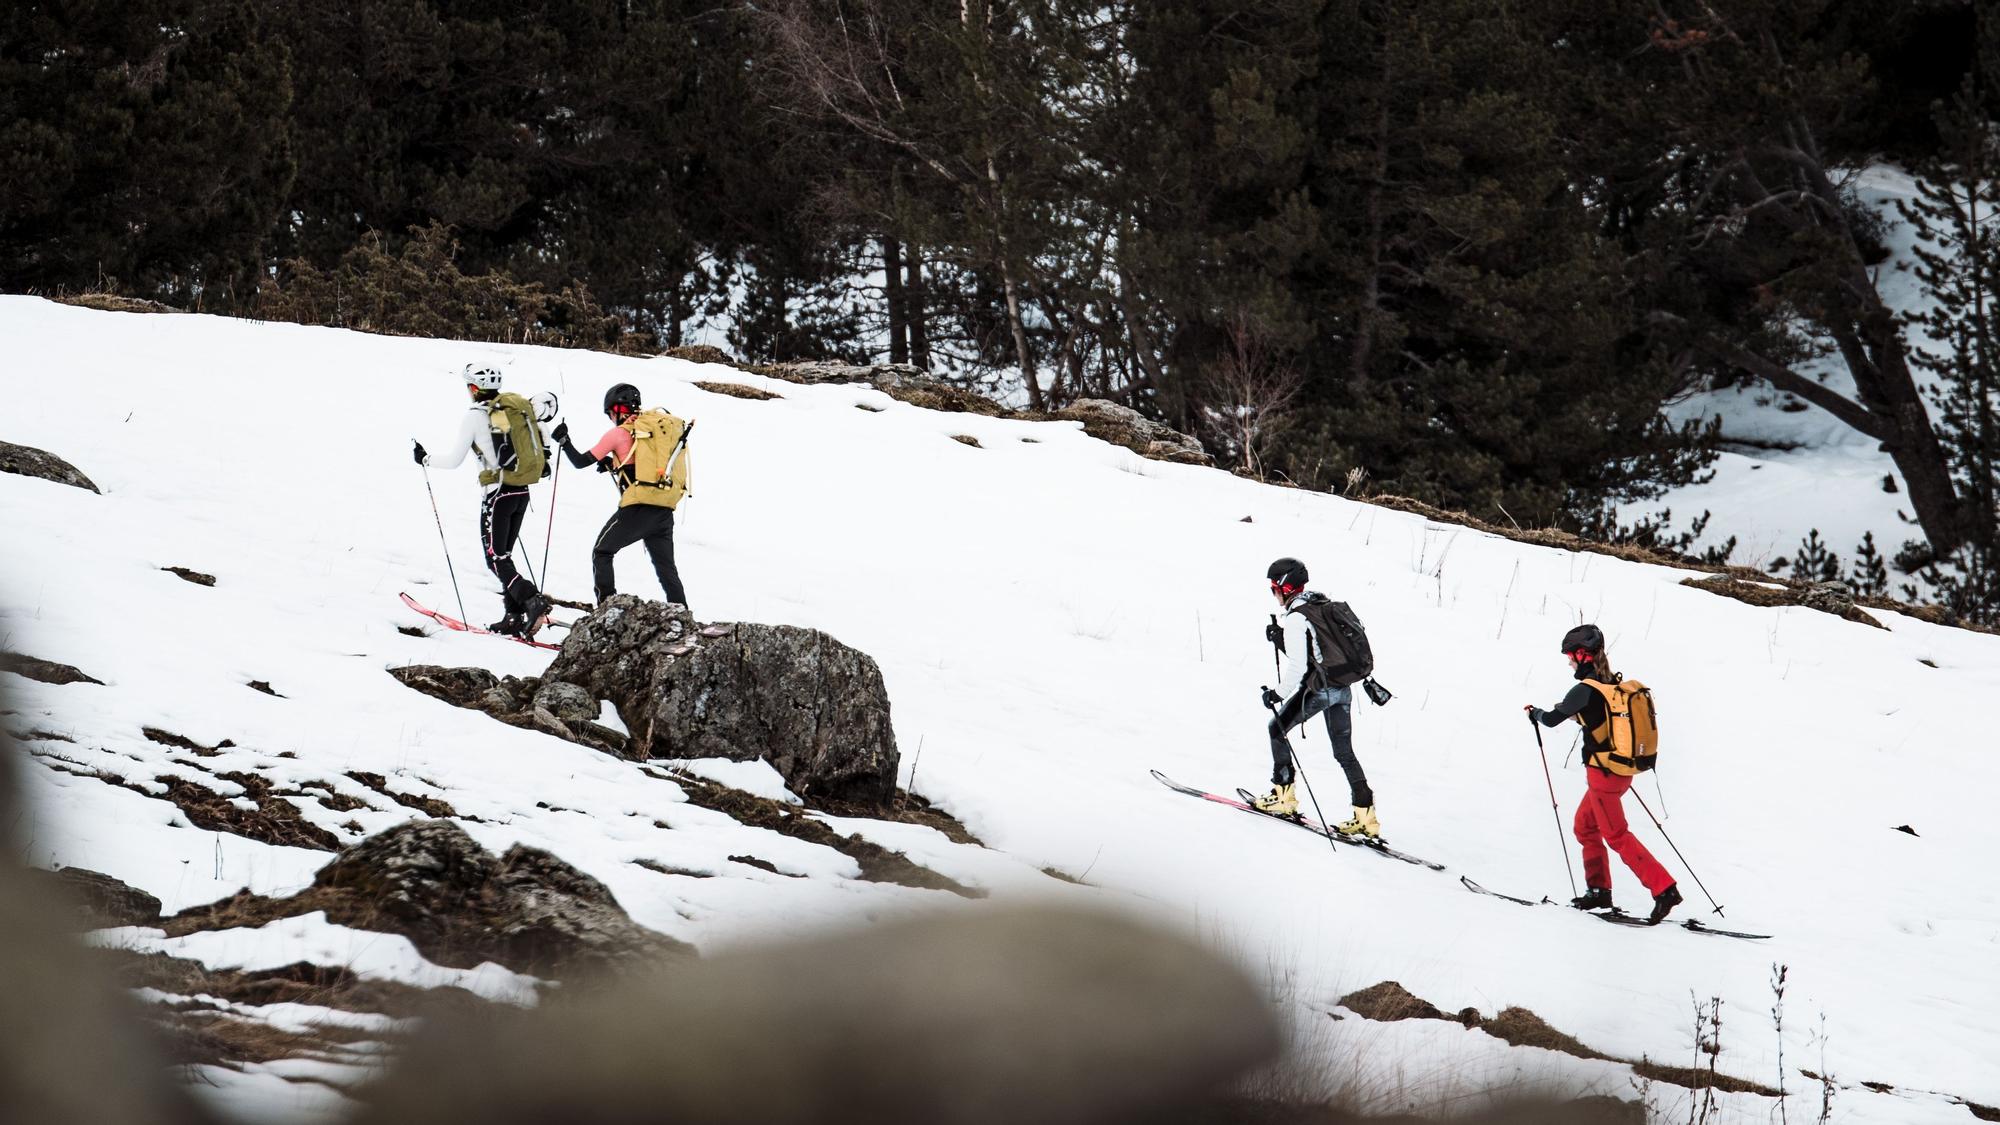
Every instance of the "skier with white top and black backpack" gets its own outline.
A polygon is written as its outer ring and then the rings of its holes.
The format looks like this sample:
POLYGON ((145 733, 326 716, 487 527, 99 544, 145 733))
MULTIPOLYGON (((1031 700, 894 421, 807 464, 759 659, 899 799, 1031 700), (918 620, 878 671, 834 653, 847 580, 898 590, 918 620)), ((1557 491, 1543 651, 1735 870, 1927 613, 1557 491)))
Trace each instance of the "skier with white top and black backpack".
MULTIPOLYGON (((496 368, 476 363, 465 366, 463 378, 472 401, 453 440, 435 463, 441 469, 457 468, 470 453, 480 466, 479 480, 483 490, 480 525, 482 553, 486 565, 502 585, 504 617, 490 626, 491 631, 530 639, 548 614, 551 602, 514 565, 511 555, 528 507, 530 486, 547 477, 551 466, 539 424, 556 416, 556 398, 551 394, 538 395, 534 400, 501 391, 502 375, 496 368)), ((413 441, 413 460, 420 466, 434 464, 422 443, 413 441)))
MULTIPOLYGON (((1348 821, 1331 826, 1339 834, 1380 840, 1374 795, 1352 746, 1351 686, 1367 680, 1373 669, 1372 652, 1361 624, 1347 604, 1306 588, 1308 570, 1300 560, 1287 557, 1272 563, 1267 572, 1272 594, 1283 607, 1282 615, 1274 615, 1266 634, 1277 650, 1286 694, 1268 687, 1263 690, 1263 703, 1274 712, 1268 727, 1273 766, 1273 791, 1256 799, 1256 808, 1272 815, 1296 817, 1299 809, 1294 792, 1296 770, 1286 733, 1324 712, 1331 747, 1348 780, 1353 811, 1348 821)), ((1384 692, 1374 696, 1379 703, 1388 697, 1384 692)))

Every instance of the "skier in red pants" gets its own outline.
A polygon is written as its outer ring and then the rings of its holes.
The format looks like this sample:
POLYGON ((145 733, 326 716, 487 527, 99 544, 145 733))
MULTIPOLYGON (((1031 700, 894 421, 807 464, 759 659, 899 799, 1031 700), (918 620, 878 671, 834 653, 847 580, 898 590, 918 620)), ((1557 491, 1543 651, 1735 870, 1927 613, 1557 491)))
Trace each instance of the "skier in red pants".
POLYGON ((1611 684, 1619 679, 1606 658, 1604 636, 1594 624, 1573 627, 1563 638, 1563 648, 1577 683, 1555 707, 1544 710, 1530 705, 1525 708, 1531 719, 1551 728, 1573 717, 1583 726, 1587 790, 1577 809, 1573 829, 1581 848, 1587 891, 1570 903, 1581 910, 1612 908, 1609 852, 1615 851, 1654 899, 1649 921, 1657 923, 1683 901, 1674 878, 1629 829, 1622 807, 1622 795, 1631 788, 1633 777, 1613 773, 1604 760, 1611 752, 1609 711, 1603 694, 1583 681, 1611 684))

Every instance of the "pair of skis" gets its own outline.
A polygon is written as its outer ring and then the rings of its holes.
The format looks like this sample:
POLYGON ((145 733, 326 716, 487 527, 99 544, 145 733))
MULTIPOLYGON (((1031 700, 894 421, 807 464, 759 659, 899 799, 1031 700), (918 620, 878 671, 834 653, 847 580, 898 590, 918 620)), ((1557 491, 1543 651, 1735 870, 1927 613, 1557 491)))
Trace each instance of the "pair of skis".
POLYGON ((1175 791, 1301 828, 1338 843, 1361 848, 1389 858, 1439 871, 1444 871, 1446 866, 1395 850, 1378 840, 1344 835, 1306 817, 1289 817, 1268 813, 1255 807, 1253 796, 1239 789, 1237 798, 1210 793, 1176 782, 1154 769, 1151 774, 1154 778, 1175 791))
MULTIPOLYGON (((1444 865, 1391 849, 1380 842, 1342 835, 1309 818, 1280 816, 1256 808, 1253 796, 1239 788, 1234 798, 1205 791, 1176 782, 1157 770, 1150 770, 1153 778, 1174 791, 1258 816, 1283 822, 1337 842, 1363 848, 1393 859, 1439 871, 1447 870, 1444 865)), ((1696 933, 1749 940, 1762 940, 1773 936, 1715 928, 1692 918, 1668 924, 1696 933)), ((1549 899, 1531 900, 1491 890, 1462 875, 1459 883, 1467 890, 1525 906, 1558 905, 1549 899)), ((1607 912, 1584 912, 1612 924, 1640 927, 1655 925, 1644 918, 1614 910, 1607 912)))
MULTIPOLYGON (((1627 913, 1614 907, 1607 911, 1579 911, 1616 925, 1648 928, 1661 924, 1674 926, 1698 933, 1749 940, 1769 939, 1772 935, 1743 932, 1712 927, 1696 919, 1686 919, 1676 922, 1654 923, 1645 918, 1627 913)), ((1518 897, 1491 890, 1465 876, 1461 876, 1460 882, 1468 891, 1527 906, 1561 905, 1545 897, 1538 901, 1518 897)))
POLYGON ((407 607, 451 631, 502 637, 528 646, 546 650, 559 650, 562 646, 516 635, 502 633, 472 625, 423 605, 406 593, 401 593, 400 598, 407 607))

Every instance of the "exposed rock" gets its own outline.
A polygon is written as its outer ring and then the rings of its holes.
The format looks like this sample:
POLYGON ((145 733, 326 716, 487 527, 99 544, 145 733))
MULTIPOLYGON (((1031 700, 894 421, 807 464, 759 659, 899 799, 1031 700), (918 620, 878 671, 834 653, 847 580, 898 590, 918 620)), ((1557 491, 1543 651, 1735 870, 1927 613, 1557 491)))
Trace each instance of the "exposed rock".
POLYGON ((86 683, 103 686, 103 682, 69 665, 48 661, 18 653, 0 651, 0 671, 8 671, 39 682, 55 685, 86 683))
POLYGON ((959 434, 951 435, 952 440, 969 446, 973 448, 983 448, 983 446, 977 438, 971 435, 959 434))
POLYGON ((1841 581, 1814 582, 1799 593, 1799 605, 1837 616, 1844 616, 1855 608, 1856 600, 1852 587, 1841 581))
POLYGON ((1052 413, 1049 417, 1082 422, 1086 433, 1112 444, 1123 446, 1152 459, 1191 464, 1212 465, 1213 460, 1196 439, 1145 417, 1130 407, 1100 399, 1083 399, 1052 413))
POLYGON ((169 566, 160 568, 177 576, 190 583, 207 587, 214 587, 216 583, 215 577, 189 568, 178 566, 169 566))
POLYGON ((119 926, 148 926, 156 924, 160 916, 161 904, 158 898, 109 875, 83 868, 69 867, 51 872, 51 879, 62 887, 61 892, 76 905, 82 930, 119 926))
POLYGON ((603 752, 623 756, 627 741, 624 735, 591 721, 598 715, 598 701, 577 686, 537 678, 499 677, 481 668, 450 668, 433 665, 414 665, 389 669, 389 673, 410 687, 451 704, 484 712, 510 725, 538 730, 603 752))
POLYGON ((872 386, 897 399, 920 407, 947 412, 966 412, 992 416, 1008 415, 1008 410, 990 398, 932 377, 921 368, 907 364, 850 365, 831 361, 803 361, 752 367, 753 372, 786 381, 805 384, 842 384, 859 383, 872 386))
POLYGON ((798 795, 816 794, 883 805, 893 796, 898 763, 887 694, 874 659, 816 630, 755 624, 699 628, 683 607, 618 595, 578 622, 544 677, 581 685, 592 698, 611 701, 632 737, 627 754, 633 757, 759 759, 769 761, 798 795))
POLYGON ((451 668, 434 665, 412 665, 388 669, 390 674, 411 688, 457 706, 472 707, 489 690, 499 685, 498 679, 492 672, 478 668, 451 668))
POLYGON ((90 479, 62 458, 40 449, 0 441, 0 472, 29 476, 84 489, 96 493, 101 492, 90 479))
POLYGON ((556 718, 566 723, 594 720, 600 712, 599 701, 579 685, 557 681, 544 682, 534 696, 532 706, 547 711, 556 718))
POLYGON ((489 960, 535 975, 563 976, 647 963, 688 948, 632 921, 606 886, 547 852, 517 845, 496 858, 450 820, 409 821, 349 847, 319 871, 311 887, 286 899, 271 899, 245 894, 177 915, 165 926, 170 934, 251 925, 322 909, 334 923, 407 936, 427 958, 445 966, 468 968, 489 960))
POLYGON ((51 298, 59 303, 101 311, 158 314, 177 314, 186 311, 155 300, 104 292, 83 292, 58 296, 51 298))

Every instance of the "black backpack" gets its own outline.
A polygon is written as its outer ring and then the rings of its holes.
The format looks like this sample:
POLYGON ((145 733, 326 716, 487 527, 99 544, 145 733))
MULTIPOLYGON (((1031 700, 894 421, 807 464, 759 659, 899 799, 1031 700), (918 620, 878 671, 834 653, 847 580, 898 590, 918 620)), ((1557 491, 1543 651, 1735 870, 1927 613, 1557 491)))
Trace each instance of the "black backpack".
POLYGON ((1370 677, 1374 667, 1372 649, 1363 625, 1347 603, 1334 601, 1313 592, 1295 610, 1310 623, 1317 649, 1316 671, 1323 687, 1348 686, 1370 677))

